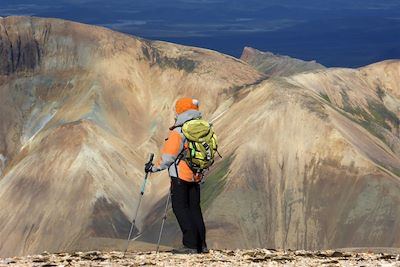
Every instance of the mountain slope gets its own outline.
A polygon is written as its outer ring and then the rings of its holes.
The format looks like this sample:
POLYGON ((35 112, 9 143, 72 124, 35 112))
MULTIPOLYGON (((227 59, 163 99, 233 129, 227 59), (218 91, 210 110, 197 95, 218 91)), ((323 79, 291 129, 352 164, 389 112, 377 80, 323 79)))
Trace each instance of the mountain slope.
POLYGON ((299 59, 293 58, 286 56, 276 55, 272 53, 268 52, 262 52, 250 47, 245 47, 241 55, 241 59, 254 67, 261 72, 271 77, 282 76, 289 76, 298 73, 308 71, 323 69, 326 67, 314 61, 304 61, 299 59))
MULTIPOLYGON (((97 237, 126 238, 139 195, 139 190, 143 177, 143 165, 150 151, 156 151, 162 142, 173 119, 172 105, 177 97, 185 95, 200 96, 209 117, 223 103, 229 104, 233 88, 257 82, 263 76, 244 63, 212 51, 181 46, 160 42, 152 42, 117 33, 101 28, 59 20, 19 17, 0 19, 0 28, 2 59, 0 69, 1 118, 0 123, 0 155, 3 160, 0 184, 0 240, 10 240, 0 245, 0 255, 28 254, 45 250, 54 251, 74 248, 88 238, 97 237)), ((167 189, 168 180, 165 173, 149 183, 137 224, 139 230, 145 223, 142 218, 152 211, 152 206, 167 189)))
MULTIPOLYGON (((342 247, 383 246, 399 246, 400 240, 397 235, 400 215, 399 202, 400 180, 398 174, 400 163, 397 152, 374 134, 390 132, 379 123, 391 125, 391 121, 399 115, 391 114, 388 118, 381 114, 382 120, 376 123, 375 133, 364 122, 365 118, 359 118, 334 101, 329 92, 340 96, 340 89, 347 91, 354 108, 370 112, 373 120, 375 110, 354 101, 358 98, 365 98, 386 107, 375 92, 375 83, 389 83, 390 77, 378 78, 372 83, 365 80, 365 70, 370 71, 370 77, 376 77, 374 66, 359 70, 330 70, 267 81, 252 90, 242 91, 246 96, 232 108, 220 125, 220 139, 226 142, 222 150, 233 159, 229 168, 225 170, 225 187, 207 211, 209 234, 215 247, 271 247, 312 249, 342 247), (324 94, 328 94, 331 101, 325 101, 324 94), (338 87, 339 82, 347 86, 343 88, 338 87), (247 114, 239 118, 234 114, 247 114)), ((385 68, 391 68, 395 74, 392 79, 397 79, 400 69, 400 61, 379 63, 385 68)), ((398 137, 392 134, 392 144, 398 144, 398 137)), ((397 131, 398 123, 391 130, 397 131)))
MULTIPOLYGON (((202 202, 208 233, 209 246, 215 248, 241 248, 264 247, 308 249, 351 247, 399 246, 400 191, 399 174, 400 167, 398 137, 400 62, 396 61, 383 62, 360 69, 321 69, 265 80, 266 76, 244 62, 212 51, 131 37, 101 28, 59 20, 19 17, 0 19, 0 50, 4 59, 0 66, 0 178, 0 240, 8 240, 0 245, 0 256, 76 249, 86 244, 94 249, 102 246, 89 240, 122 239, 126 237, 138 199, 144 164, 150 152, 158 151, 173 120, 173 103, 179 96, 192 96, 200 99, 206 120, 216 118, 214 125, 220 141, 220 151, 223 156, 211 169, 202 188, 202 202)), ((155 242, 169 184, 166 172, 152 175, 147 186, 134 233, 143 232, 142 241, 155 242)), ((170 212, 163 242, 167 245, 178 243, 181 236, 170 212)))
MULTIPOLYGON (((236 101, 225 115, 215 123, 221 143, 220 149, 224 158, 217 163, 203 187, 203 200, 209 245, 218 248, 251 248, 260 247, 316 249, 346 247, 367 247, 398 246, 400 241, 397 235, 400 215, 398 193, 400 189, 398 143, 398 95, 397 80, 400 75, 400 61, 386 61, 357 70, 345 69, 331 69, 299 74, 284 78, 274 78, 257 85, 239 90, 236 101)), ((172 216, 167 225, 165 244, 179 244, 179 231, 172 216)), ((156 240, 153 234, 149 233, 142 240, 156 240)), ((157 232, 160 225, 155 225, 150 232, 157 232)))

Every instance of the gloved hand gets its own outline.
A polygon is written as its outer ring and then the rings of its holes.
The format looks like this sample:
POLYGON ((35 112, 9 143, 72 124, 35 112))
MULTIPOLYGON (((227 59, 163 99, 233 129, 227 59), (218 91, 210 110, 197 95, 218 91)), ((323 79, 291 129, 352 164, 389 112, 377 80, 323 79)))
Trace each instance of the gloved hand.
POLYGON ((144 169, 145 173, 152 172, 153 172, 153 168, 154 164, 151 162, 149 162, 145 164, 145 168, 144 169))

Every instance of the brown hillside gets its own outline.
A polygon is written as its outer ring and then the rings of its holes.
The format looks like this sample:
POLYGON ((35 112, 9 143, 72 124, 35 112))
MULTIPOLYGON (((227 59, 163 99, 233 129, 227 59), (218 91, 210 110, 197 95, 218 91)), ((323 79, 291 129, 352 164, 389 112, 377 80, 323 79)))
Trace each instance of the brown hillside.
MULTIPOLYGON (((220 151, 224 158, 218 160, 211 170, 203 187, 203 205, 210 248, 246 248, 257 247, 311 249, 343 247, 399 247, 400 193, 399 129, 399 61, 388 61, 358 69, 325 69, 265 80, 265 76, 244 62, 213 51, 136 38, 101 28, 59 20, 21 17, 0 18, 0 48, 2 60, 0 64, 0 238, 0 256, 38 253, 44 251, 71 251, 84 245, 96 247, 94 240, 126 238, 139 195, 139 188, 143 178, 143 165, 149 153, 158 151, 173 120, 172 106, 179 96, 193 96, 200 99, 206 119, 211 119, 223 114, 214 123, 220 142, 220 151)), ((153 243, 169 183, 166 173, 151 176, 139 214, 136 232, 147 232, 141 239, 153 243)), ((175 221, 169 218, 165 232, 164 244, 171 245, 180 238, 175 221)))

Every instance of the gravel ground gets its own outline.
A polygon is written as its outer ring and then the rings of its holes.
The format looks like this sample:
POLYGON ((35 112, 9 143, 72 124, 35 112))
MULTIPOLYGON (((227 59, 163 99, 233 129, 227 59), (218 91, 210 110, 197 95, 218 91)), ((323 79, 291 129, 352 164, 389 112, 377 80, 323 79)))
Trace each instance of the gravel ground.
POLYGON ((39 266, 43 267, 60 266, 327 266, 400 266, 400 254, 377 253, 330 251, 286 251, 262 249, 256 249, 254 250, 211 250, 209 254, 180 255, 167 252, 162 252, 158 254, 154 252, 128 252, 125 256, 123 252, 101 252, 97 251, 69 253, 62 253, 50 254, 45 252, 39 255, 9 258, 0 259, 0 266, 39 266))

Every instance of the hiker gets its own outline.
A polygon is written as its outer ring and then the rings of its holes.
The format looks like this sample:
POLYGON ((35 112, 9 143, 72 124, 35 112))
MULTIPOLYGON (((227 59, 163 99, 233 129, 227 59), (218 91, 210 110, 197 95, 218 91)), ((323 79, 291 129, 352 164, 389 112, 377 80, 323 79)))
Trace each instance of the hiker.
POLYGON ((203 174, 200 171, 195 173, 184 158, 184 150, 188 148, 188 140, 182 131, 182 126, 187 122, 194 120, 201 119, 202 114, 199 111, 199 101, 191 98, 182 98, 176 101, 175 109, 176 115, 174 124, 170 129, 169 135, 163 147, 160 160, 154 165, 151 163, 145 165, 145 172, 157 172, 168 168, 171 179, 171 194, 173 211, 176 217, 183 235, 182 243, 184 247, 172 251, 176 253, 209 253, 206 242, 206 231, 200 205, 200 182, 203 174))

